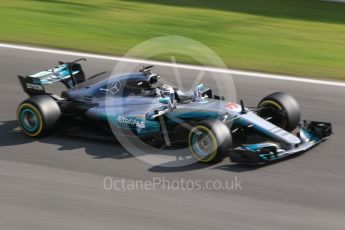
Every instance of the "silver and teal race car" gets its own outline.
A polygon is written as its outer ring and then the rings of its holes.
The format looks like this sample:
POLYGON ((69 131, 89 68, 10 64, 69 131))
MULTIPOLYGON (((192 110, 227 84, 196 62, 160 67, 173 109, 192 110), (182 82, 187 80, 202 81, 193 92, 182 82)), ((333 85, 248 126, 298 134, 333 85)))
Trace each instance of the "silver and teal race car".
POLYGON ((112 139, 118 135, 132 137, 154 146, 172 146, 183 143, 188 145, 191 153, 198 161, 206 163, 219 161, 226 156, 230 157, 232 161, 245 164, 262 164, 306 151, 323 141, 326 137, 332 134, 332 128, 331 123, 311 121, 301 121, 299 105, 293 97, 285 93, 279 92, 271 94, 260 100, 256 107, 246 108, 242 100, 240 103, 225 101, 223 96, 214 95, 213 91, 202 84, 198 85, 192 92, 184 92, 180 90, 162 82, 159 75, 151 72, 153 66, 145 66, 137 72, 121 75, 114 78, 101 79, 102 73, 86 79, 79 61, 83 59, 72 62, 60 62, 58 66, 39 73, 27 76, 18 76, 23 88, 29 97, 18 106, 17 115, 19 126, 28 137, 41 137, 55 131, 90 137, 112 139), (59 95, 47 93, 44 87, 57 82, 63 83, 68 88, 59 95))

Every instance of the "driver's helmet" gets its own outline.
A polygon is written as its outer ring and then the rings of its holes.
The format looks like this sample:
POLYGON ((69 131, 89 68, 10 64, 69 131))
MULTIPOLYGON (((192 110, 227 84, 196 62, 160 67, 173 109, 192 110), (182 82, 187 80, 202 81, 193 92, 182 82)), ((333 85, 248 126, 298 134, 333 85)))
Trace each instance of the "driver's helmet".
POLYGON ((145 96, 155 96, 157 95, 156 90, 157 92, 156 88, 153 88, 149 87, 147 88, 143 88, 141 94, 145 96))
POLYGON ((162 96, 165 97, 172 97, 170 98, 174 99, 175 92, 172 86, 171 86, 167 84, 164 84, 157 87, 157 94, 162 96))
POLYGON ((174 98, 174 91, 173 87, 167 84, 161 84, 163 85, 159 85, 147 87, 142 89, 142 94, 146 96, 156 96, 171 97, 173 100, 174 98))

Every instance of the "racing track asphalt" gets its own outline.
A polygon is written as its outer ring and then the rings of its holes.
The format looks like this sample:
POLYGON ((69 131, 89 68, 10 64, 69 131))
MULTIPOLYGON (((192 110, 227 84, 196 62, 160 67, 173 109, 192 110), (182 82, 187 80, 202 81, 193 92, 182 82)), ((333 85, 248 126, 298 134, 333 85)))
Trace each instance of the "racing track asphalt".
MULTIPOLYGON (((187 167, 171 169, 149 165, 129 155, 119 144, 57 135, 38 140, 25 137, 16 129, 15 114, 16 107, 26 96, 22 91, 16 77, 17 74, 33 73, 55 64, 58 60, 73 59, 62 55, 48 54, 4 48, 0 48, 0 112, 0 230, 77 229, 210 229, 289 229, 345 229, 345 150, 345 125, 344 121, 345 107, 345 88, 338 86, 328 86, 298 82, 256 78, 243 76, 234 76, 238 95, 248 105, 256 105, 260 98, 274 91, 285 91, 296 97, 300 103, 304 117, 312 120, 329 121, 333 123, 335 135, 317 147, 299 156, 281 162, 257 169, 233 164, 227 159, 217 165, 207 166, 197 164, 187 167), (225 181, 237 177, 241 182, 242 190, 232 191, 163 191, 161 187, 153 191, 106 191, 103 187, 103 180, 105 176, 130 180, 151 180, 155 177, 165 178, 170 181, 183 178, 187 180, 218 180, 225 181)), ((89 59, 85 66, 87 73, 91 74, 112 69, 114 63, 110 61, 89 59)), ((193 81, 188 77, 197 75, 191 70, 181 71, 185 83, 193 81)), ((171 77, 171 69, 166 67, 156 69, 164 77, 171 77)), ((205 77, 205 83, 212 87, 212 83, 205 77)))

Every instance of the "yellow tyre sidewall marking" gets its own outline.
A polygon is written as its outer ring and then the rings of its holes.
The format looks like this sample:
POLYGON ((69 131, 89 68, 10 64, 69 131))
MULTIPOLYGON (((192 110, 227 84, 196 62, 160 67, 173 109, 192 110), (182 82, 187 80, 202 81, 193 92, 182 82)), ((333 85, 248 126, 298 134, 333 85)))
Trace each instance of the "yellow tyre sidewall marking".
POLYGON ((197 126, 193 127, 189 134, 188 141, 189 139, 189 147, 192 154, 198 161, 202 162, 207 163, 213 160, 216 156, 218 152, 217 149, 218 146, 216 138, 212 131, 208 128, 202 125, 197 126), (191 140, 193 133, 194 133, 198 130, 205 132, 208 135, 211 140, 212 148, 213 148, 211 154, 208 156, 204 158, 200 158, 199 155, 194 152, 191 143, 192 142, 191 140))
POLYGON ((266 105, 272 105, 279 109, 280 110, 284 110, 284 108, 278 103, 272 100, 266 100, 262 102, 261 102, 259 106, 260 107, 262 107, 266 105))
POLYGON ((17 110, 17 120, 21 129, 22 129, 25 134, 31 137, 33 137, 37 136, 42 132, 43 128, 43 120, 41 114, 41 113, 36 107, 31 104, 27 103, 22 103, 17 110), (20 112, 21 112, 23 108, 27 108, 33 110, 35 113, 37 115, 39 124, 38 123, 39 128, 38 129, 35 133, 31 133, 27 131, 26 131, 21 122, 20 116, 20 112))

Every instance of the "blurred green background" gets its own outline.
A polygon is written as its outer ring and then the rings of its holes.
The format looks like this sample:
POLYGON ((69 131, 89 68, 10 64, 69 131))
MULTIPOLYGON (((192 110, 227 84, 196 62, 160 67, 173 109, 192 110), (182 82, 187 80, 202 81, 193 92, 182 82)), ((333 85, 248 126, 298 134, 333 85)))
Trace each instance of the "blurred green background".
MULTIPOLYGON (((203 0, 87 0, 79 1, 57 0, 0 0, 0 41, 5 42, 28 44, 116 55, 121 55, 137 44, 148 39, 164 35, 174 35, 185 36, 196 40, 208 46, 216 52, 229 67, 233 68, 310 77, 345 79, 345 4, 311 0, 217 0, 213 1, 203 0)), ((177 61, 192 63, 195 61, 187 58, 180 59, 177 56, 177 61)), ((165 60, 168 56, 158 56, 157 59, 165 60)))

